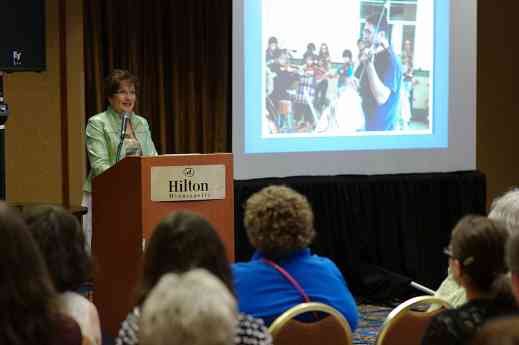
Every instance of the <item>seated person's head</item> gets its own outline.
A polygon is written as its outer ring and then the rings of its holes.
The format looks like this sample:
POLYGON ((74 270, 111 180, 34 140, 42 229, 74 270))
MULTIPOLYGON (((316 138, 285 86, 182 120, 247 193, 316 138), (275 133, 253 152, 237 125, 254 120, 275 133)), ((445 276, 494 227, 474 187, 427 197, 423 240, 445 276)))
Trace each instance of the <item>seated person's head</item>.
POLYGON ((2 307, 0 322, 0 344, 48 344, 52 336, 52 319, 51 314, 54 310, 53 302, 55 294, 46 266, 35 242, 19 214, 0 203, 0 303, 2 307))
POLYGON ((179 275, 171 273, 165 274, 151 291, 143 306, 139 328, 140 345, 229 345, 234 343, 235 328, 237 321, 237 311, 236 302, 226 286, 220 280, 204 270, 198 269, 179 275))
POLYGON ((195 268, 202 268, 219 278, 232 293, 233 289, 232 276, 230 266, 223 243, 209 222, 200 216, 194 213, 182 211, 174 213, 166 217, 156 226, 152 235, 147 244, 144 256, 143 272, 138 293, 138 302, 143 302, 149 292, 165 273, 182 273, 195 268))
POLYGON ((502 196, 498 198, 493 201, 491 206, 491 210, 488 217, 492 219, 497 220, 504 223, 510 234, 519 233, 519 189, 513 189, 508 192, 502 196))
POLYGON ((450 258, 449 263, 453 271, 453 275, 457 282, 466 289, 485 294, 493 293, 494 285, 498 278, 503 277, 507 270, 504 258, 505 250, 505 245, 508 237, 508 233, 505 227, 502 223, 494 221, 486 217, 469 215, 463 218, 453 229, 449 246, 450 254, 450 258))
POLYGON ((512 290, 515 297, 519 304, 519 232, 512 235, 508 241, 506 249, 506 259, 508 267, 511 273, 512 286, 512 290))
POLYGON ((44 205, 31 208, 24 212, 25 221, 42 254, 47 266, 55 287, 58 292, 74 291, 78 290, 80 286, 91 278, 91 260, 85 249, 85 240, 83 232, 79 223, 76 217, 62 208, 57 206, 48 206, 44 205))
POLYGON ((519 345, 519 316, 512 316, 514 317, 501 318, 489 321, 490 322, 485 323, 481 330, 476 335, 472 340, 471 345, 519 345))
POLYGON ((251 196, 247 201, 245 207, 244 223, 250 243, 267 257, 274 259, 284 257, 294 252, 308 247, 315 236, 315 232, 313 224, 313 210, 305 197, 287 186, 269 186, 251 196))

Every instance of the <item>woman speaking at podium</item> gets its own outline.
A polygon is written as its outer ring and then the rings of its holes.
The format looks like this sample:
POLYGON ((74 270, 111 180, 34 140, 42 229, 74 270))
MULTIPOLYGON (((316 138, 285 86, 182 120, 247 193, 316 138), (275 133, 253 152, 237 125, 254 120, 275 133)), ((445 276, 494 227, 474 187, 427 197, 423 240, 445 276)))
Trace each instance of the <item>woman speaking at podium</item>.
POLYGON ((116 69, 105 79, 104 89, 109 105, 105 111, 91 117, 88 121, 86 128, 86 145, 90 167, 90 171, 85 181, 82 205, 88 207, 88 212, 83 218, 83 227, 85 234, 87 248, 90 252, 92 235, 91 190, 91 182, 93 177, 99 175, 112 166, 119 160, 130 155, 137 155, 152 156, 157 154, 151 135, 147 120, 133 112, 136 102, 136 87, 138 83, 137 77, 125 70, 116 69))

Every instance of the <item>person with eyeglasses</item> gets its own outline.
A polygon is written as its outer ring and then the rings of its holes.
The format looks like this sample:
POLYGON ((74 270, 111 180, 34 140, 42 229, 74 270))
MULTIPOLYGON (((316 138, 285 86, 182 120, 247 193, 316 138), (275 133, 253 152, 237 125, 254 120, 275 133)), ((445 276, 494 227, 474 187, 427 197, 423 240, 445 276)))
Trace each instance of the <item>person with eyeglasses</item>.
POLYGON ((458 308, 450 309, 441 312, 433 318, 428 327, 422 340, 422 345, 469 344, 472 338, 487 320, 516 313, 517 305, 511 291, 507 274, 507 266, 505 262, 505 247, 509 234, 504 224, 482 216, 469 215, 463 218, 453 229, 449 246, 444 252, 449 258, 449 265, 454 279, 466 292, 467 302, 458 308))
MULTIPOLYGON (((504 223, 510 235, 519 234, 519 188, 514 188, 493 200, 488 216, 490 219, 504 223)), ((457 284, 452 275, 452 270, 449 268, 447 276, 436 291, 434 296, 446 300, 451 305, 455 307, 463 305, 467 300, 465 290, 457 284)))
POLYGON ((90 251, 92 234, 91 219, 91 182, 93 177, 99 175, 112 166, 116 164, 118 147, 119 146, 123 116, 128 115, 128 119, 119 160, 130 155, 155 156, 157 153, 146 118, 134 113, 137 98, 136 91, 139 79, 127 70, 114 69, 104 81, 104 91, 109 104, 106 110, 89 118, 86 128, 86 145, 90 166, 90 170, 83 187, 84 192, 82 205, 88 207, 88 213, 84 216, 83 221, 87 249, 90 251))

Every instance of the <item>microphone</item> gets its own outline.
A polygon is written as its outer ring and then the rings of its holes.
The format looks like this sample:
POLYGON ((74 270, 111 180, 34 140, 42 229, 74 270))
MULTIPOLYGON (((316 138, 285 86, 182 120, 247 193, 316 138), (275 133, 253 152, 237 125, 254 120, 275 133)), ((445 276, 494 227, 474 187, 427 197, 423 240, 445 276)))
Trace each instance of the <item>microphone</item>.
POLYGON ((127 112, 123 112, 122 115, 122 120, 120 134, 120 139, 121 143, 123 141, 126 134, 126 130, 129 119, 129 115, 127 112))
POLYGON ((124 139, 126 134, 126 130, 129 119, 129 115, 127 112, 123 112, 122 115, 121 127, 120 132, 120 141, 118 146, 116 158, 116 162, 118 162, 120 158, 121 151, 124 139))

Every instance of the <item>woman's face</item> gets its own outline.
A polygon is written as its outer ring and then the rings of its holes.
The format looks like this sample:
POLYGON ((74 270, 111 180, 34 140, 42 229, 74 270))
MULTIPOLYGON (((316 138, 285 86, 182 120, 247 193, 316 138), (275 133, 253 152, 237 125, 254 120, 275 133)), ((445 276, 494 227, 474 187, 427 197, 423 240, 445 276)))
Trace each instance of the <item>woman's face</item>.
POLYGON ((135 86, 128 81, 126 79, 120 83, 120 86, 117 92, 108 98, 110 104, 114 111, 120 114, 124 112, 131 113, 133 112, 135 106, 136 98, 135 86))

